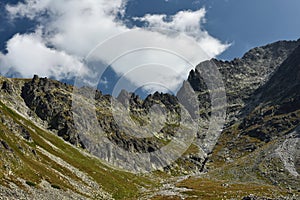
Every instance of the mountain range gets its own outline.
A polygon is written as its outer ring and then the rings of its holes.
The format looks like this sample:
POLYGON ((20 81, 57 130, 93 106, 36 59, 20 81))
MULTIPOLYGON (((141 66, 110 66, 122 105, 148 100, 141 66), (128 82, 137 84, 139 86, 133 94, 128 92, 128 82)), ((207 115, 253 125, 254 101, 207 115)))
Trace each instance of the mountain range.
POLYGON ((230 61, 212 60, 201 63, 192 70, 176 96, 157 92, 142 99, 135 94, 123 90, 117 98, 86 87, 78 88, 68 84, 35 75, 32 79, 25 79, 0 77, 0 193, 2 199, 246 199, 300 199, 300 193, 300 40, 296 41, 280 41, 250 50, 242 57, 230 61), (222 80, 209 73, 213 64, 220 73, 222 80), (174 158, 162 153, 161 148, 172 144, 172 140, 176 140, 168 151, 174 158), (185 133, 195 133, 195 140, 189 137, 185 137, 185 133), (153 137, 134 137, 140 134, 153 137), (212 98, 217 102, 227 102, 215 105, 212 98), (97 135, 99 129, 104 137, 97 135), (224 85, 214 84, 217 80, 224 85), (224 118, 221 129, 219 122, 224 118), (143 170, 152 172, 140 174, 143 170), (177 152, 182 152, 177 158, 177 152), (211 131, 212 127, 218 131, 211 131))

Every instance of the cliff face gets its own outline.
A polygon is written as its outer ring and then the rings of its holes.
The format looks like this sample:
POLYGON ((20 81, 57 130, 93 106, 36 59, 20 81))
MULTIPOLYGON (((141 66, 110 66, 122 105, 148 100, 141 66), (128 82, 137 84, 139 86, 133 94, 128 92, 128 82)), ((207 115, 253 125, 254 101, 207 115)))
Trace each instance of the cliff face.
MULTIPOLYGON (((293 192, 299 190, 299 180, 300 159, 299 154, 300 96, 300 41, 282 41, 250 50, 242 58, 224 62, 216 60, 201 63, 192 71, 176 96, 156 92, 143 100, 133 93, 122 91, 116 99, 99 91, 91 91, 91 88, 77 88, 52 80, 35 76, 30 80, 0 78, 0 160, 2 167, 0 171, 3 182, 0 192, 7 196, 17 190, 17 198, 38 198, 42 195, 46 195, 50 198, 100 198, 135 199, 147 191, 152 191, 158 177, 154 174, 147 178, 116 170, 106 165, 107 161, 123 169, 137 171, 143 169, 160 170, 164 176, 205 172, 205 179, 218 179, 230 182, 255 183, 269 186, 276 190, 277 186, 289 188, 293 192), (213 114, 224 118, 222 110, 228 110, 224 129, 219 128, 220 135, 213 135, 208 131, 210 126, 216 127, 220 124, 209 121, 213 114), (180 157, 173 163, 162 153, 158 154, 152 153, 171 143, 175 141, 173 148, 168 153, 173 155, 181 151, 180 157), (219 83, 215 85, 211 84, 219 78, 208 72, 212 64, 216 66, 224 83, 225 92, 219 83), (74 110, 74 89, 80 101, 74 110), (216 100, 222 104, 216 106, 211 102, 211 92, 216 100), (106 139, 96 136, 98 128, 106 139), (227 98, 227 105, 221 102, 225 101, 225 93, 227 98), (91 121, 94 112, 96 121, 91 121), (132 157, 135 153, 143 156, 132 157), (114 151, 116 147, 123 151, 114 151), (23 191, 30 191, 32 196, 23 191)), ((196 194, 197 188, 192 185, 197 182, 196 178, 187 181, 196 194)))
MULTIPOLYGON (((225 84, 228 107, 227 115, 229 121, 233 120, 239 112, 245 105, 247 103, 247 99, 252 95, 254 91, 264 84, 272 75, 287 57, 292 53, 294 49, 300 45, 300 40, 296 41, 280 41, 264 46, 252 49, 241 58, 235 59, 231 61, 222 61, 213 59, 212 62, 214 62, 220 72, 221 72, 224 84, 225 84)), ((201 92, 205 92, 207 86, 204 84, 198 65, 198 69, 191 71, 188 80, 195 91, 201 92)))
POLYGON ((252 95, 248 104, 242 111, 242 116, 245 116, 242 123, 239 128, 245 132, 243 133, 265 140, 269 140, 281 136, 294 129, 300 122, 300 118, 299 114, 300 104, 300 48, 298 47, 293 52, 277 69, 269 80, 252 95), (259 129, 248 131, 253 124, 258 125, 259 129))

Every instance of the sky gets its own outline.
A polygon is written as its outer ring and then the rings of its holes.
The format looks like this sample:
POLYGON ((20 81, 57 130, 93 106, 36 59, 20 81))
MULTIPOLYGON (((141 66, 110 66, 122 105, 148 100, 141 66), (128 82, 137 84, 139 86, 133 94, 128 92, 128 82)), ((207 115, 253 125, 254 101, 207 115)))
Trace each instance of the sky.
POLYGON ((0 71, 2 75, 28 78, 36 74, 62 80, 72 80, 79 75, 88 79, 88 83, 95 85, 97 80, 100 89, 105 93, 118 93, 120 89, 134 90, 142 90, 152 94, 156 90, 164 92, 176 91, 187 77, 190 70, 200 62, 213 57, 224 60, 230 60, 236 57, 240 57, 251 48, 280 40, 295 40, 300 38, 300 0, 150 0, 71 0, 1 0, 0 5, 0 71))
POLYGON ((146 13, 162 13, 173 14, 180 10, 186 9, 196 10, 200 8, 205 7, 207 11, 204 27, 210 34, 224 42, 227 42, 233 44, 224 53, 216 57, 221 59, 230 60, 237 57, 241 57, 245 52, 252 48, 274 42, 280 40, 296 40, 300 38, 300 0, 294 0, 222 0, 171 0, 167 1, 163 0, 153 0, 149 1, 145 0, 136 0, 128 4, 127 11, 129 16, 142 16, 146 13))

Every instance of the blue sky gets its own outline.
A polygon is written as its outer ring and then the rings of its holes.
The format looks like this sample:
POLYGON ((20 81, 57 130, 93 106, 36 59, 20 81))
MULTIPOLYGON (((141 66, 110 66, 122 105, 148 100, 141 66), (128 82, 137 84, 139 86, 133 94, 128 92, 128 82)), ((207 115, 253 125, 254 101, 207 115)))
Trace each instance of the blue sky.
POLYGON ((187 9, 196 10, 204 6, 207 10, 206 19, 208 20, 204 26, 209 33, 222 41, 232 43, 231 47, 221 55, 217 57, 227 60, 242 56, 247 51, 252 48, 273 42, 279 40, 296 40, 300 38, 300 0, 200 0, 196 1, 192 0, 171 0, 167 1, 163 0, 135 0, 129 2, 127 9, 127 14, 130 16, 142 16, 146 13, 166 13, 170 15, 174 14, 180 10, 187 9))
MULTIPOLYGON (((1 0, 0 5, 0 47, 2 54, 0 54, 0 73, 10 75, 29 77, 36 73, 42 76, 47 76, 62 80, 72 78, 75 71, 83 65, 81 61, 95 43, 120 32, 133 29, 134 26, 142 27, 155 25, 164 28, 169 28, 187 34, 195 42, 208 47, 208 55, 225 60, 230 60, 236 57, 241 57, 245 52, 254 47, 263 45, 280 40, 297 40, 300 36, 300 0, 294 0, 158 0, 129 0, 123 5, 121 0, 114 0, 108 1, 102 0, 88 1, 60 1, 60 5, 55 4, 56 1, 50 1, 49 5, 44 5, 42 0, 38 0, 31 7, 23 3, 21 7, 14 6, 18 3, 27 1, 9 0, 1 0), (95 8, 100 14, 88 16, 84 15, 88 21, 83 21, 77 16, 76 9, 87 8, 91 10, 95 8), (184 28, 192 26, 193 32, 189 34, 184 28), (54 13, 64 14, 61 20, 54 13), (190 15, 200 19, 188 20, 190 15), (4 9, 7 4, 11 5, 9 10, 4 9), (107 30, 102 31, 103 22, 107 30), (108 15, 105 9, 112 9, 108 15), (117 24, 113 18, 119 19, 117 24), (97 34, 101 36, 97 42, 97 34), (225 44, 231 44, 227 49, 225 44), (180 23, 187 27, 180 27, 180 23), (203 44, 202 39, 207 40, 203 44), (65 28, 70 25, 70 29, 65 28)), ((113 83, 119 78, 115 78, 126 74, 125 68, 129 70, 128 66, 122 69, 112 66, 106 75, 101 81, 103 93, 111 93, 113 83)), ((185 73, 176 80, 172 85, 170 81, 161 83, 170 88, 174 87, 183 81, 191 68, 174 66, 174 70, 180 73, 185 73)), ((141 80, 128 76, 128 85, 139 85, 145 77, 140 74, 141 80)), ((184 47, 184 51, 197 52, 192 48, 184 47)), ((147 58, 144 54, 140 59, 147 58)))
POLYGON ((300 1, 296 0, 253 0, 249 1, 241 0, 229 0, 227 1, 218 1, 221 3, 212 3, 211 8, 208 9, 207 16, 207 22, 206 27, 209 32, 216 37, 224 41, 229 41, 233 43, 232 47, 227 50, 221 57, 225 59, 235 57, 239 57, 244 53, 251 48, 273 42, 279 40, 297 40, 300 36, 300 1))

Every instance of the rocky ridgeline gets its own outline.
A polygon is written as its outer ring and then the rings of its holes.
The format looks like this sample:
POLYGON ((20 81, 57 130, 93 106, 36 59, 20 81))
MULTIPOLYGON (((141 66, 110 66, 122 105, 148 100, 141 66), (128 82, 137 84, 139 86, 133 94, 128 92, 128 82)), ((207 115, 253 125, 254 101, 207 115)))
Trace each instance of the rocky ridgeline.
MULTIPOLYGON (((90 124, 89 130, 92 132, 99 129, 103 130, 111 142, 126 151, 144 153, 150 153, 159 149, 171 140, 169 138, 175 136, 180 122, 180 114, 181 110, 178 104, 178 100, 175 96, 156 92, 152 95, 150 95, 144 100, 140 99, 137 95, 122 91, 117 99, 128 108, 117 113, 130 114, 122 116, 122 124, 114 119, 113 109, 115 109, 112 103, 115 99, 108 95, 102 95, 100 91, 90 91, 90 88, 83 87, 79 89, 79 94, 89 102, 89 92, 95 93, 95 102, 98 124, 90 124), (154 109, 154 119, 166 120, 164 124, 157 130, 146 128, 150 122, 149 113, 153 109, 153 105, 159 105, 166 118, 162 118, 161 113, 155 113, 159 111, 154 109), (150 133, 154 137, 146 138, 136 138, 130 135, 138 135, 141 131, 150 133)), ((29 109, 42 120, 46 122, 49 130, 52 130, 65 140, 76 146, 86 149, 92 153, 106 160, 112 160, 114 155, 103 152, 100 147, 95 149, 93 141, 98 141, 95 139, 87 138, 86 135, 75 126, 73 118, 74 113, 83 119, 87 119, 92 111, 87 112, 80 110, 81 106, 76 110, 72 109, 72 99, 73 87, 50 79, 35 77, 31 80, 25 82, 22 88, 21 96, 29 109)), ((205 159, 203 154, 192 153, 194 154, 189 154, 182 158, 186 161, 179 165, 176 164, 176 170, 182 171, 199 171, 205 159)), ((83 127, 88 124, 88 120, 79 125, 83 127)), ((165 169, 171 172, 174 167, 170 166, 165 169)), ((184 94, 184 87, 182 90, 184 94)))
MULTIPOLYGON (((246 53, 242 58, 238 58, 231 61, 224 61, 213 59, 212 62, 214 62, 220 72, 221 72, 226 91, 228 106, 228 121, 234 120, 236 116, 245 105, 248 99, 254 91, 264 84, 282 63, 293 51, 296 47, 300 45, 300 40, 296 41, 281 41, 264 46, 255 48, 246 53)), ((205 99, 205 103, 209 97, 207 93, 207 86, 206 86, 201 73, 201 66, 199 65, 196 69, 191 71, 188 80, 195 91, 198 91, 201 95, 201 99, 205 99)), ((206 107, 210 107, 209 106, 206 102, 206 107)))

